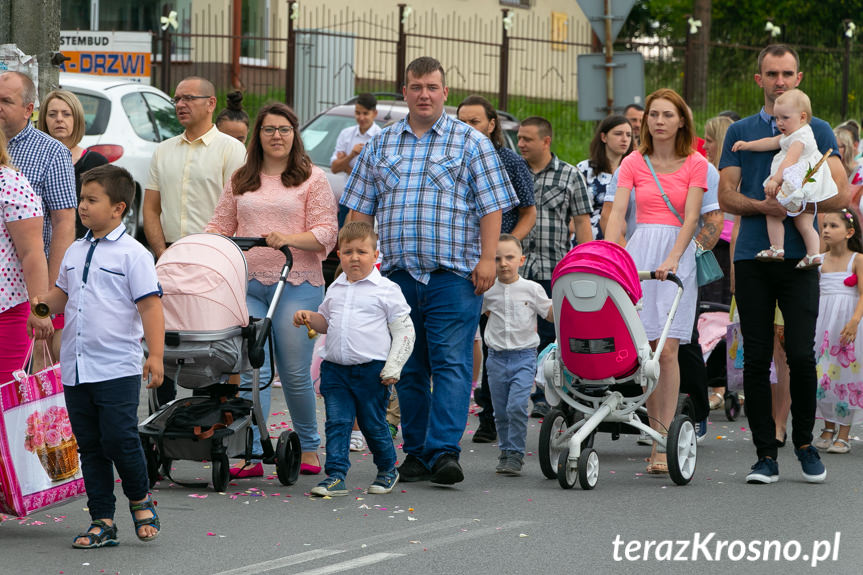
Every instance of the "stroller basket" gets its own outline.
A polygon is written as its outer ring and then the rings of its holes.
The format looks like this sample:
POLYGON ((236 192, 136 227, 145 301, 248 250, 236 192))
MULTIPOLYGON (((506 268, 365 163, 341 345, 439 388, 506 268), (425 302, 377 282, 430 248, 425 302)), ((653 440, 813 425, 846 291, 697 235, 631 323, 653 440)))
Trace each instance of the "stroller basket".
POLYGON ((226 455, 230 457, 246 457, 251 455, 251 440, 250 429, 252 402, 239 398, 224 399, 201 396, 195 396, 171 402, 164 410, 150 417, 141 424, 139 431, 142 435, 153 438, 161 448, 164 456, 173 459, 198 461, 209 460, 213 451, 213 445, 224 444, 226 455))

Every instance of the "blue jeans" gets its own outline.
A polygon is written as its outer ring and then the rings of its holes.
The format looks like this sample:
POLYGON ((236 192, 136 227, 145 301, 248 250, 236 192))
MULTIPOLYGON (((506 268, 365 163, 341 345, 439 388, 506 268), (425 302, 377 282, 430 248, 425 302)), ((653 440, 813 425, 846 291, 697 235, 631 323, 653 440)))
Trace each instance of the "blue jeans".
POLYGON ((489 376, 489 387, 494 408, 495 422, 499 439, 499 447, 501 451, 517 451, 523 455, 525 450, 528 416, 528 403, 537 368, 537 354, 534 348, 529 349, 497 351, 490 349, 486 363, 489 376))
POLYGON ((341 365, 326 361, 322 361, 320 391, 324 398, 326 411, 326 455, 325 470, 327 476, 345 478, 350 465, 349 454, 350 435, 355 418, 365 438, 379 472, 389 472, 396 464, 396 455, 386 419, 386 412, 390 394, 390 388, 381 384, 380 374, 386 362, 377 360, 358 365, 341 365))
POLYGON ((137 414, 141 381, 141 375, 134 375, 101 382, 64 386, 66 404, 73 432, 77 441, 88 500, 88 508, 92 519, 113 519, 115 514, 114 477, 113 470, 116 466, 124 494, 131 502, 146 498, 149 490, 149 482, 145 459, 137 428, 138 420, 137 414))
POLYGON ((397 389, 402 417, 403 451, 418 458, 431 468, 439 456, 445 453, 460 453, 459 443, 467 423, 472 378, 473 342, 481 311, 482 297, 474 294, 475 288, 470 280, 446 271, 433 272, 427 285, 417 282, 407 271, 397 270, 388 277, 399 285, 411 309, 411 317, 416 333, 416 340, 412 354, 404 368, 397 389))
MULTIPOLYGON (((312 382, 310 372, 314 341, 309 339, 305 328, 300 329, 293 326, 293 316, 296 311, 303 309, 316 311, 323 298, 323 287, 304 283, 296 286, 287 282, 272 319, 272 333, 276 367, 292 422, 292 428, 299 434, 302 452, 316 451, 320 444, 320 437, 317 426, 315 393, 312 382)), ((249 281, 247 295, 248 311, 252 317, 264 318, 275 293, 277 284, 266 286, 254 279, 249 281)), ((260 391, 261 408, 265 419, 269 417, 271 398, 271 386, 260 391)), ((265 384, 271 376, 269 350, 267 345, 264 365, 260 369, 260 384, 265 384)), ((258 427, 253 426, 254 436, 253 448, 260 456, 260 437, 258 427)), ((242 387, 251 389, 252 371, 242 373, 242 387)), ((241 397, 252 399, 251 391, 240 392, 241 397)))

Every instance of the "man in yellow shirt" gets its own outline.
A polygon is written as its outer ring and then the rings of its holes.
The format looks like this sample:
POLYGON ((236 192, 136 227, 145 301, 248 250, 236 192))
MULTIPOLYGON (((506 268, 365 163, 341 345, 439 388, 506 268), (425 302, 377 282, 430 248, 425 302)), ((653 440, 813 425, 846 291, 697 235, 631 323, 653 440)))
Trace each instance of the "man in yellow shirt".
MULTIPOLYGON (((212 216, 221 193, 232 175, 245 161, 246 150, 238 140, 219 131, 211 121, 217 104, 214 85, 206 79, 192 76, 184 79, 177 85, 173 99, 178 120, 185 129, 184 133, 160 143, 154 152, 142 207, 144 232, 148 243, 157 260, 170 244, 189 234, 202 232, 212 216)), ((163 385, 157 389, 159 404, 165 404, 176 396, 176 388, 173 380, 166 376, 163 385)))
POLYGON ((211 217, 221 193, 234 171, 244 163, 246 151, 239 141, 218 131, 212 121, 216 103, 215 89, 212 83, 202 77, 186 77, 177 86, 173 100, 178 120, 185 129, 184 133, 163 142, 157 147, 151 161, 149 177, 143 202, 144 232, 149 245, 158 260, 168 245, 189 234, 202 232, 211 217))

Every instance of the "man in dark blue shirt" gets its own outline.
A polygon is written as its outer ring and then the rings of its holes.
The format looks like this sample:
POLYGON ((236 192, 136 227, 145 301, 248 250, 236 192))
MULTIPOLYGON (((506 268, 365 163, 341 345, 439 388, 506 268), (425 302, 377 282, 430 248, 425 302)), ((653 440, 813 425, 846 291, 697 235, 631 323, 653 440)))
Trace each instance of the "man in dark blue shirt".
MULTIPOLYGON (((755 80, 764 93, 764 105, 760 112, 732 124, 727 132, 720 162, 719 202, 723 210, 742 216, 734 254, 735 288, 744 344, 744 386, 747 413, 758 459, 747 476, 747 483, 772 483, 778 481, 777 446, 772 409, 769 367, 773 352, 774 309, 777 303, 784 316, 787 359, 790 371, 791 410, 793 425, 792 441, 806 481, 821 482, 826 478, 826 471, 816 449, 811 445, 816 405, 816 378, 814 340, 819 301, 819 277, 816 269, 795 270, 795 265, 806 254, 803 242, 790 217, 785 219, 785 260, 778 262, 764 262, 755 260, 755 254, 769 244, 765 215, 786 216, 786 211, 775 198, 765 198, 763 183, 769 175, 774 152, 732 152, 732 145, 739 140, 749 141, 779 134, 773 116, 774 102, 779 95, 798 86, 802 79, 797 52, 783 45, 771 45, 760 52, 755 80)), ((811 125, 821 153, 833 150, 827 161, 839 194, 818 204, 817 211, 822 212, 844 208, 847 202, 847 179, 838 154, 835 136, 826 122, 813 117, 811 125)))

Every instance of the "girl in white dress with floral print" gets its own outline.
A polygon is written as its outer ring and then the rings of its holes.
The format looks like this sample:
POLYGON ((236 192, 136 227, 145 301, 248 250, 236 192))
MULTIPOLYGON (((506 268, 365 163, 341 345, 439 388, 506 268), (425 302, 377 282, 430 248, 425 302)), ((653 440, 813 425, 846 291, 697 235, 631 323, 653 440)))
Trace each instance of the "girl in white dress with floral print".
POLYGON ((860 321, 863 316, 863 258, 858 256, 863 249, 858 218, 852 211, 843 209, 839 212, 825 213, 822 220, 822 237, 828 249, 821 268, 819 313, 816 326, 817 388, 817 415, 826 421, 820 437, 812 443, 815 447, 831 453, 847 453, 850 449, 849 434, 852 423, 863 421, 863 378, 860 373, 863 359, 855 347, 863 338, 860 321))

